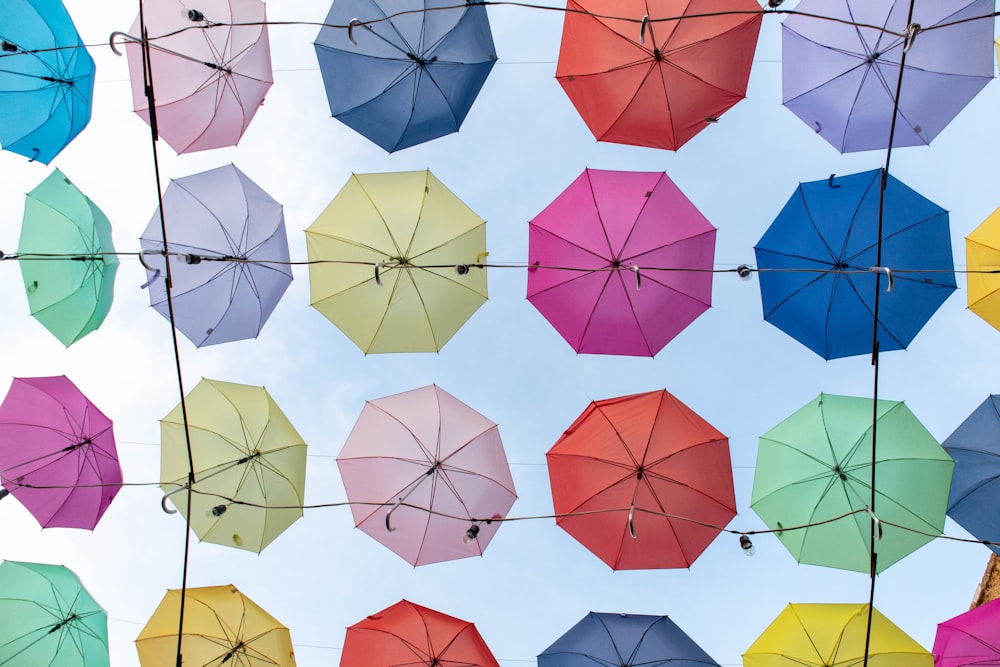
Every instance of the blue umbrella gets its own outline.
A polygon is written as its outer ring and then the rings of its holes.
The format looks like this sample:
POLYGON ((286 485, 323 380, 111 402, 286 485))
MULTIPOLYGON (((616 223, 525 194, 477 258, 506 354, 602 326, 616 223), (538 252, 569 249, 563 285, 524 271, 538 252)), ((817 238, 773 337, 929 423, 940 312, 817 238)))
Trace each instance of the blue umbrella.
POLYGON ((876 274, 881 273, 878 337, 880 351, 905 349, 945 299, 956 289, 947 212, 892 176, 885 175, 881 261, 877 255, 881 169, 861 173, 801 184, 755 247, 765 319, 827 360, 872 352, 876 274))
POLYGON ((4 20, 0 25, 0 93, 4 102, 0 105, 0 144, 2 148, 47 164, 90 122, 95 66, 83 44, 66 9, 59 0, 4 0, 4 20))
POLYGON ((335 0, 315 43, 316 52, 333 116, 390 153, 458 131, 497 58, 485 8, 482 3, 456 3, 452 0, 335 0), (348 31, 334 26, 352 25, 348 31))
MULTIPOLYGON (((976 538, 985 541, 1000 542, 1000 395, 991 395, 974 410, 944 442, 943 446, 955 461, 955 465, 948 503, 947 514, 976 538)), ((1000 547, 990 546, 993 551, 1000 555, 1000 547)))
POLYGON ((674 667, 719 666, 714 660, 666 616, 618 614, 591 612, 537 657, 539 667, 593 667, 600 665, 611 667, 640 666, 653 667, 668 665, 674 667))

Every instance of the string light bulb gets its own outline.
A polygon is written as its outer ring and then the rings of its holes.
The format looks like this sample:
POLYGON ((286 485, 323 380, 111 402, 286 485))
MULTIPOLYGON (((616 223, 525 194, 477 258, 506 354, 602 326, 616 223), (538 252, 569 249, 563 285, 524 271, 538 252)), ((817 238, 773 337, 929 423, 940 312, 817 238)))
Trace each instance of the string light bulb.
POLYGON ((224 504, 220 504, 215 506, 211 508, 206 512, 206 516, 215 517, 219 517, 227 511, 228 507, 224 504))
POLYGON ((469 528, 465 533, 463 537, 463 541, 465 544, 469 544, 473 542, 477 537, 481 527, 477 524, 472 524, 469 528))
POLYGON ((756 551, 754 546, 749 536, 745 534, 741 534, 739 538, 739 543, 741 548, 746 556, 753 556, 756 551))

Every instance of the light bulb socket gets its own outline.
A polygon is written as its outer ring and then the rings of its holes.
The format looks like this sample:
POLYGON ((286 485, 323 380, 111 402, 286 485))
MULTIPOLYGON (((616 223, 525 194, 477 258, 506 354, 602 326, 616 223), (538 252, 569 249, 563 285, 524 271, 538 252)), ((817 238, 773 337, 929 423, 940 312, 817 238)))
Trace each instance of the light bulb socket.
POLYGON ((220 504, 211 508, 210 512, 211 516, 215 517, 219 517, 227 511, 228 507, 225 505, 220 504))
POLYGON ((477 524, 472 524, 469 528, 465 533, 463 537, 463 541, 465 544, 469 544, 475 541, 480 531, 480 526, 477 524))
POLYGON ((745 264, 741 264, 736 268, 736 272, 739 278, 747 281, 751 279, 752 275, 752 270, 749 266, 745 264))
POLYGON ((741 534, 739 538, 740 546, 746 556, 751 556, 755 554, 755 548, 750 538, 745 534, 741 534))
POLYGON ((186 15, 189 20, 195 22, 205 20, 204 14, 200 11, 196 9, 192 8, 186 8, 186 15))

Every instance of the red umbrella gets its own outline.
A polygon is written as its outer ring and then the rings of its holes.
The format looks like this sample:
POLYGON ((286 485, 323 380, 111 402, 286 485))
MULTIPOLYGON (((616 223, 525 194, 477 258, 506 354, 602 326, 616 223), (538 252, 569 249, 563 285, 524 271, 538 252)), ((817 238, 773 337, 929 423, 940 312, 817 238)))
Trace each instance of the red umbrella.
POLYGON ((340 663, 341 667, 413 667, 421 665, 433 667, 500 667, 473 624, 403 600, 348 627, 340 663))
POLYGON ((688 567, 737 513, 727 438, 675 397, 664 390, 592 402, 546 454, 555 510, 558 524, 614 570, 688 567))
POLYGON ((556 77, 598 141, 676 150, 744 97, 762 18, 760 5, 753 0, 579 0, 568 0, 556 77))

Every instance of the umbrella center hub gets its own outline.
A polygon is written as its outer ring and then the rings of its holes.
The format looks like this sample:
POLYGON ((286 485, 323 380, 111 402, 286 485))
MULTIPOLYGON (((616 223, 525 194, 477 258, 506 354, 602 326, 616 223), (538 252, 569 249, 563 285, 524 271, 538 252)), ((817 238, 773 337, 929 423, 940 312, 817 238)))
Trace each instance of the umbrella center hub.
POLYGON ((833 266, 837 269, 846 269, 848 268, 848 264, 846 262, 842 261, 837 261, 833 266))
POLYGON ((658 62, 663 61, 663 55, 661 51, 657 48, 654 48, 653 53, 653 59, 658 62))
POLYGON ((881 53, 875 50, 866 60, 867 64, 872 64, 876 61, 881 57, 881 53))
POLYGON ((847 477, 845 473, 839 464, 837 464, 832 469, 835 474, 837 474, 842 481, 847 481, 847 477))
POLYGON ((621 263, 619 259, 618 260, 617 258, 612 260, 611 265, 612 268, 617 269, 621 267, 621 263))

